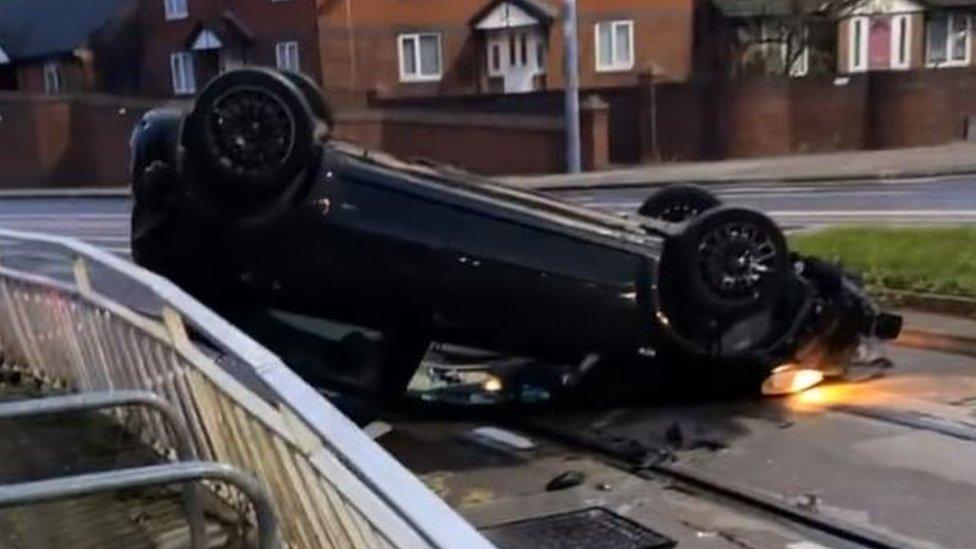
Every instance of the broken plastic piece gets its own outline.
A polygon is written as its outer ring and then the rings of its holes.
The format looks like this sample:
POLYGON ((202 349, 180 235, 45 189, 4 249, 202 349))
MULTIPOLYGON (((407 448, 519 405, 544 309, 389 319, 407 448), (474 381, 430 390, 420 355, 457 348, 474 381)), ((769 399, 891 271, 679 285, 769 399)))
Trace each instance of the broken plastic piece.
POLYGON ((489 426, 474 428, 471 433, 478 437, 499 443, 514 449, 522 451, 530 450, 535 448, 535 444, 531 439, 500 428, 489 426))
POLYGON ((571 488, 579 485, 583 483, 585 479, 585 475, 578 471, 567 471, 555 477, 546 485, 546 491, 556 491, 571 488))

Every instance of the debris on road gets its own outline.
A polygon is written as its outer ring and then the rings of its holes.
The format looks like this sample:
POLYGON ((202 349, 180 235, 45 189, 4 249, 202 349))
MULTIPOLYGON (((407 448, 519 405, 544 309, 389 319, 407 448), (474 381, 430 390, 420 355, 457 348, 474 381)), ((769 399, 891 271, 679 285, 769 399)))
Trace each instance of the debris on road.
POLYGON ((535 444, 531 439, 500 428, 489 426, 485 426, 472 429, 471 434, 480 439, 492 441, 518 451, 527 451, 535 448, 535 444))
POLYGON ((571 470, 560 474, 553 478, 546 486, 546 491, 557 491, 575 487, 582 484, 585 479, 585 475, 579 471, 571 470))
POLYGON ((364 427, 363 430, 371 439, 375 440, 391 432, 393 428, 391 425, 385 422, 376 420, 378 421, 373 421, 364 427))

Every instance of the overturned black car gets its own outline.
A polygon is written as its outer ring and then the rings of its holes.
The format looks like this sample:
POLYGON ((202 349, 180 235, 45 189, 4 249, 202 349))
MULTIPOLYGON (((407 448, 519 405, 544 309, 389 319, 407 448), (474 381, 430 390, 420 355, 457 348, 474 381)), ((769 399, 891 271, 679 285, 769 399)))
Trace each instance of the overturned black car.
POLYGON ((789 253, 784 235, 770 219, 755 210, 724 206, 705 190, 685 185, 654 192, 633 219, 611 216, 508 187, 451 168, 411 163, 329 139, 332 114, 315 85, 302 76, 259 69, 228 72, 208 84, 189 113, 161 109, 147 114, 133 134, 133 252, 137 262, 172 279, 273 349, 306 377, 387 396, 401 393, 433 340, 554 361, 610 363, 646 368, 669 356, 668 364, 706 363, 732 369, 768 371, 783 363, 833 361, 855 349, 863 338, 892 338, 900 331, 900 318, 879 312, 852 278, 832 265, 789 253))

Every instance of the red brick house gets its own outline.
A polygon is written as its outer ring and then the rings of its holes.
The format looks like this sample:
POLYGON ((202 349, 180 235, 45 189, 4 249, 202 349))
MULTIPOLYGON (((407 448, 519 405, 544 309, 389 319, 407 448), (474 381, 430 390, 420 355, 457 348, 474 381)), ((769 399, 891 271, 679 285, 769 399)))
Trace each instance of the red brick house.
POLYGON ((856 5, 838 24, 838 73, 923 69, 964 68, 974 65, 973 16, 976 0, 928 0, 924 2, 909 0, 886 0, 856 5))
MULTIPOLYGON (((371 93, 391 97, 399 96, 506 92, 511 93, 561 88, 563 84, 563 44, 560 0, 335 0, 323 3, 319 11, 319 30, 324 86, 334 95, 371 93)), ((696 0, 578 0, 581 85, 585 88, 635 85, 641 73, 653 72, 661 81, 686 81, 693 72, 696 0)))
POLYGON ((139 35, 136 24, 135 0, 7 0, 0 3, 0 90, 12 90, 32 93, 63 94, 91 91, 118 93, 136 92, 139 43, 139 35))
POLYGON ((223 70, 243 65, 263 65, 304 72, 316 79, 321 78, 316 20, 316 0, 140 0, 140 22, 145 38, 142 56, 142 91, 155 96, 189 95, 195 93, 208 80, 223 70))

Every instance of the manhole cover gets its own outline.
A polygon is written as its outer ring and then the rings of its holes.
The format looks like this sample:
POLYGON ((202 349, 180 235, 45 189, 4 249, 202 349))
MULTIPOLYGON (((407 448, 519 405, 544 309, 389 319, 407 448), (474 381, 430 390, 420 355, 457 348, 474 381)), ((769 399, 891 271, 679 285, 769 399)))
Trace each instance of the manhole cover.
POLYGON ((508 523, 484 529, 483 534, 501 549, 573 549, 606 548, 610 547, 622 549, 668 549, 677 545, 674 541, 617 514, 602 508, 590 508, 582 510, 508 523))

